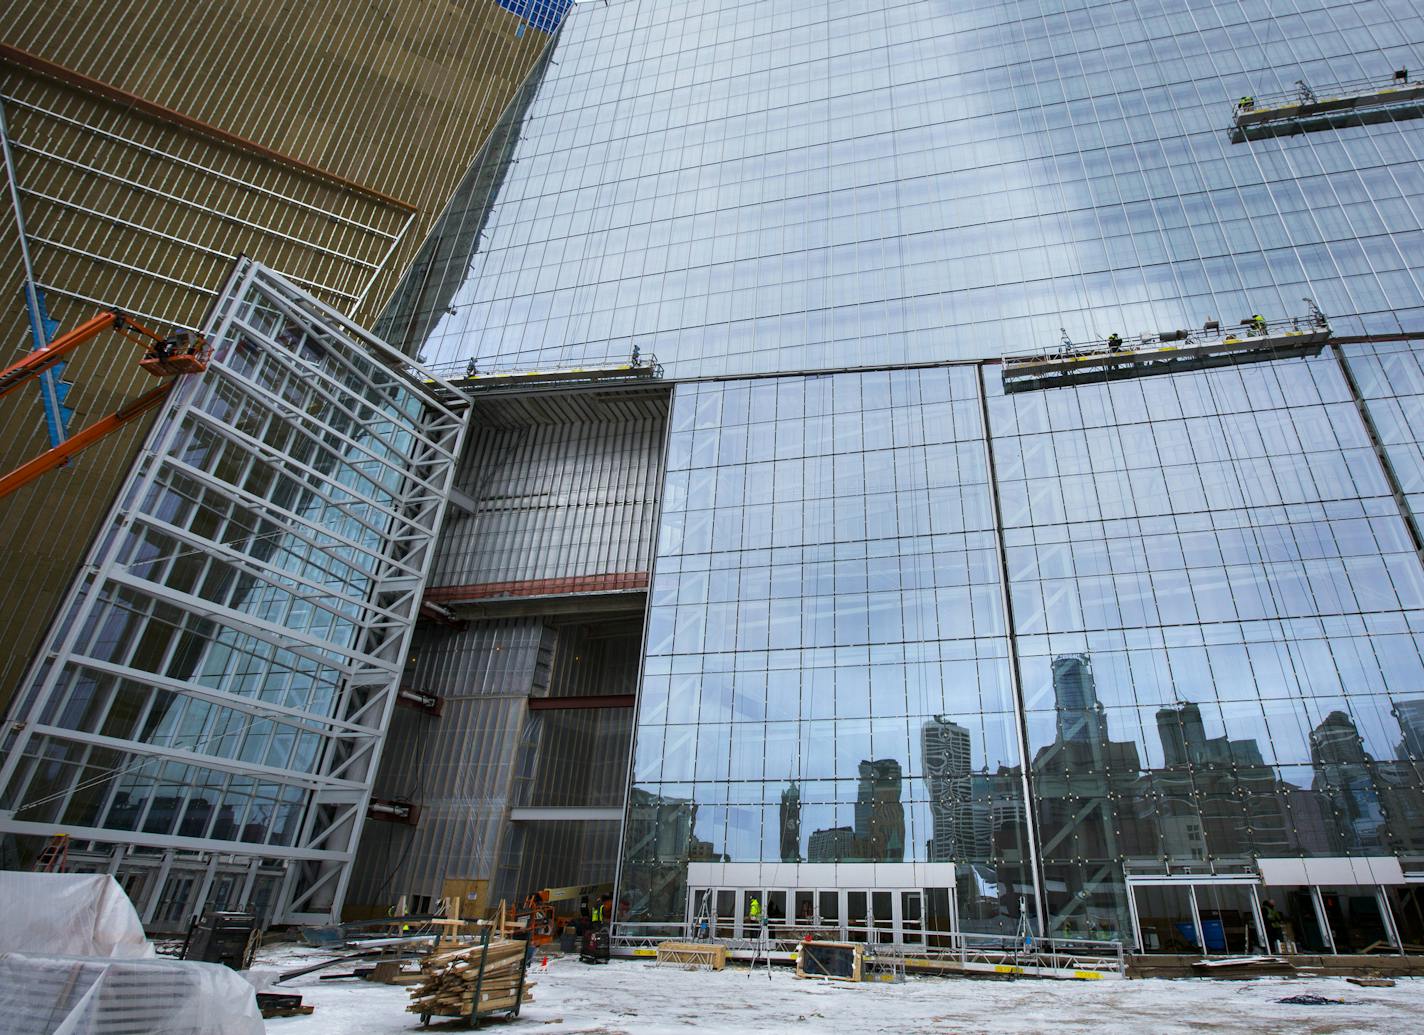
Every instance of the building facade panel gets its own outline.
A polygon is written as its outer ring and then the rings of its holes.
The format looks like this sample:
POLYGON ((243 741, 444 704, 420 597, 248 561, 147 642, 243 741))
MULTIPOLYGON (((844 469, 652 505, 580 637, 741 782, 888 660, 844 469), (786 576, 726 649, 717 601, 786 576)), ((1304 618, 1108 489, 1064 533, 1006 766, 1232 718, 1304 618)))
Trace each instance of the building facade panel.
MULTIPOLYGON (((607 585, 610 590, 645 589, 651 558, 657 488, 661 480, 664 419, 655 412, 664 405, 659 398, 647 417, 630 420, 578 421, 479 427, 473 434, 456 486, 474 501, 474 512, 452 512, 447 522, 433 580, 435 587, 496 587, 483 595, 517 593, 521 584, 626 576, 607 585), (631 585, 627 577, 643 574, 641 585, 631 585)), ((551 595, 561 590, 553 585, 539 588, 539 595, 551 595)))

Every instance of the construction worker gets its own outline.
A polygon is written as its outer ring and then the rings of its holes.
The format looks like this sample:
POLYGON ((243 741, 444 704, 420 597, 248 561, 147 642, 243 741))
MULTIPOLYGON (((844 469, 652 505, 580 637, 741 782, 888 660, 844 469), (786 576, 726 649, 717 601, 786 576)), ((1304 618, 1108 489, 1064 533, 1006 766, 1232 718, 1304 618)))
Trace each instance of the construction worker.
POLYGON ((748 909, 748 916, 754 924, 759 924, 762 922, 763 914, 762 908, 758 898, 753 896, 750 901, 748 909))
POLYGON ((1284 917, 1277 907, 1273 899, 1267 899, 1262 902, 1262 918, 1266 928, 1268 945, 1266 951, 1271 952, 1279 951, 1279 947, 1284 935, 1285 921, 1284 917))
POLYGON ((1241 97, 1238 102, 1238 108, 1244 111, 1248 111, 1254 109, 1254 97, 1250 95, 1246 95, 1241 97))
POLYGON ((1107 337, 1107 347, 1110 352, 1120 352, 1122 345, 1122 339, 1115 331, 1107 337))
POLYGON ((1264 317, 1259 314, 1255 314, 1251 317, 1250 324, 1251 332, 1258 336, 1265 336, 1267 333, 1267 322, 1264 317))

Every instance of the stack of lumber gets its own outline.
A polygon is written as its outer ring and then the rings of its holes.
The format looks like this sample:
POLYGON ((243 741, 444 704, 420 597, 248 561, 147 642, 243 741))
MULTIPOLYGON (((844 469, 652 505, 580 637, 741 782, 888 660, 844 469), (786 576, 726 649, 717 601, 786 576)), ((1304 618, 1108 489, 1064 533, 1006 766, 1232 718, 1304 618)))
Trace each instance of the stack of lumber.
MULTIPOLYGON (((505 939, 491 939, 487 946, 478 944, 432 954, 421 963, 421 982, 411 989, 412 1002, 407 1007, 408 1011, 424 1015, 445 1016, 467 1016, 517 1008, 515 996, 520 984, 527 942, 505 939), (477 985, 479 990, 479 1002, 475 1001, 477 985)), ((532 1001, 532 982, 524 981, 522 1002, 532 1001)))
POLYGON ((723 970, 726 964, 727 950, 725 945, 706 942, 693 942, 665 941, 658 944, 656 963, 660 965, 676 965, 691 969, 706 967, 715 971, 723 970))

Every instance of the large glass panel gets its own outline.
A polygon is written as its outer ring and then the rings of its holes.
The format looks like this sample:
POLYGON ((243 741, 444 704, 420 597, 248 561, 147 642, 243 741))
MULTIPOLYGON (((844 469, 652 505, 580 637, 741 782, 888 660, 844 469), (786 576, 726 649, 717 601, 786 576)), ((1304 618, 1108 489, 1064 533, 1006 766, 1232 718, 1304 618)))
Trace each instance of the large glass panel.
MULTIPOLYGON (((1374 855, 1415 850, 1420 790, 1408 732, 1420 691, 1420 560, 1362 422, 1337 359, 1328 349, 1317 356, 1004 395, 991 368, 983 367, 997 464, 1045 891, 1056 931, 1124 930, 1123 868, 1174 873, 1254 872, 1256 857, 1374 855)), ((1214 906, 1208 938, 1242 949, 1251 931, 1240 904, 1214 906)), ((1167 946, 1172 932, 1158 923, 1153 937, 1167 946)))
POLYGON ((674 919, 683 906, 683 866, 694 859, 773 863, 937 862, 970 867, 988 898, 977 916, 1017 915, 1017 897, 1033 879, 1026 865, 1023 798, 977 378, 972 367, 678 385, 671 423, 693 436, 744 428, 748 443, 776 443, 759 458, 673 453, 669 463, 730 491, 707 500, 664 501, 655 581, 679 587, 651 601, 650 627, 674 630, 649 642, 630 816, 662 815, 663 832, 624 838, 623 892, 637 919, 674 919), (724 541, 688 529, 720 525, 738 532, 724 541), (824 416, 835 430, 830 436, 806 433, 824 416), (672 671, 673 689, 663 710, 663 671, 672 671), (737 579, 710 579, 708 572, 738 572, 737 579), (752 520, 762 507, 773 508, 770 521, 752 520), (726 825, 714 818, 726 802, 726 825))

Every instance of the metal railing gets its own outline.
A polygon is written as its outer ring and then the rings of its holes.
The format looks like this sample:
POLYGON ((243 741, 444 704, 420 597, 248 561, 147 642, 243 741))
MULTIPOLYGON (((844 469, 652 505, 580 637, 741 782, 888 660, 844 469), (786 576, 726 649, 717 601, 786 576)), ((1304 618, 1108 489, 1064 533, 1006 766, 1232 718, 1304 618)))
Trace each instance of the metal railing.
POLYGON ((555 363, 544 367, 530 361, 488 362, 472 358, 444 362, 432 365, 429 369, 440 376, 466 384, 518 382, 525 380, 546 381, 580 381, 601 379, 662 377, 663 369, 655 354, 644 355, 635 350, 628 360, 621 362, 612 360, 596 361, 573 361, 567 364, 555 363))
MULTIPOLYGON (((863 941, 869 954, 885 950, 905 959, 911 970, 916 960, 951 965, 948 969, 1048 976, 1113 977, 1125 976, 1125 949, 1121 941, 1067 938, 1035 938, 1024 940, 1014 936, 937 930, 915 931, 911 940, 895 939, 891 930, 874 927, 843 927, 833 930, 823 925, 769 924, 766 940, 755 937, 711 937, 705 942, 725 946, 733 958, 749 958, 757 954, 787 961, 808 936, 814 934, 818 940, 863 941)), ((697 940, 694 924, 629 922, 613 924, 609 945, 614 955, 654 957, 658 943, 669 940, 697 940)), ((735 925, 727 917, 712 926, 713 931, 735 925)))
POLYGON ((1242 97, 1235 103, 1233 121, 1238 129, 1280 120, 1300 118, 1424 99, 1424 81, 1410 79, 1408 69, 1398 69, 1388 78, 1369 78, 1339 82, 1316 88, 1302 79, 1290 90, 1267 95, 1242 97))
POLYGON ((1305 316, 1256 321, 1243 321, 1239 327, 1222 328, 1213 321, 1200 330, 1181 329, 1141 334, 1132 338, 1109 337, 1080 343, 1070 339, 1065 332, 1058 348, 1048 353, 1040 349, 1007 351, 1001 357, 1006 372, 1019 365, 1097 357, 1131 357, 1137 354, 1170 351, 1216 345, 1225 346, 1251 344, 1253 340, 1267 340, 1329 331, 1328 321, 1317 309, 1305 316))

